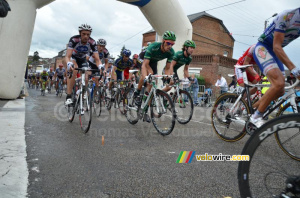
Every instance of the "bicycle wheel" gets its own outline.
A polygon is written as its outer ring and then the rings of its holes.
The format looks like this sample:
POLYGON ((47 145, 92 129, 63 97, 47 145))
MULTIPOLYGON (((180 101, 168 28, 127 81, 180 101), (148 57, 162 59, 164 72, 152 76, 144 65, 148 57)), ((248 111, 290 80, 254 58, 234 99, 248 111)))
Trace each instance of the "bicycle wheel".
POLYGON ((124 95, 125 101, 125 106, 126 110, 125 115, 129 123, 134 125, 135 124, 137 123, 139 119, 138 112, 138 108, 135 103, 134 90, 134 88, 131 88, 127 90, 124 95))
POLYGON ((168 135, 172 132, 175 125, 176 116, 174 103, 173 102, 170 96, 165 92, 161 90, 156 90, 156 97, 152 97, 151 99, 151 103, 150 107, 152 122, 156 130, 162 135, 168 135))
MULTIPOLYGON (((280 148, 289 156, 293 159, 300 161, 300 143, 299 145, 300 139, 300 130, 298 131, 291 131, 283 133, 276 132, 274 133, 275 137, 275 138, 280 148)), ((289 102, 281 108, 280 109, 277 114, 276 117, 280 117, 279 116, 292 114, 294 113, 291 105, 290 102, 289 102)), ((300 97, 297 97, 296 99, 297 109, 299 113, 300 111, 299 103, 300 101, 300 97)))
POLYGON ((179 96, 177 96, 176 91, 173 97, 173 102, 175 106, 176 117, 177 121, 181 124, 187 124, 191 119, 193 115, 194 105, 193 106, 193 101, 191 96, 187 91, 179 89, 179 96))
POLYGON ((106 106, 106 93, 104 88, 100 89, 99 97, 99 101, 100 105, 99 103, 99 108, 97 112, 97 116, 99 117, 101 115, 102 109, 103 108, 106 106))
POLYGON ((68 110, 68 118, 69 122, 73 122, 75 115, 75 114, 78 109, 79 104, 79 100, 76 99, 74 91, 73 92, 72 96, 73 102, 74 103, 70 105, 69 104, 67 108, 68 110))
POLYGON ((93 100, 92 105, 94 114, 97 116, 99 116, 99 110, 100 112, 99 108, 101 108, 100 97, 100 93, 98 88, 96 86, 93 91, 93 100))
POLYGON ((92 102, 93 102, 91 98, 90 92, 88 87, 83 87, 82 98, 82 107, 78 106, 83 109, 79 109, 79 119, 81 128, 84 133, 87 133, 89 130, 91 124, 92 116, 92 102))
POLYGON ((251 161, 240 161, 238 168, 238 180, 240 195, 242 198, 249 197, 300 197, 300 177, 299 179, 300 162, 293 159, 283 153, 276 143, 272 135, 274 133, 285 133, 292 130, 299 131, 300 121, 300 114, 290 114, 292 115, 287 115, 276 118, 265 124, 252 135, 243 148, 242 155, 248 155, 251 161), (293 178, 298 177, 298 182, 292 182, 293 178), (298 188, 298 193, 296 192, 296 188, 298 188))
POLYGON ((248 114, 251 114, 248 106, 244 99, 241 99, 237 104, 232 114, 229 112, 240 95, 232 93, 227 93, 221 95, 216 101, 213 107, 211 114, 211 119, 213 128, 215 132, 219 138, 225 141, 230 142, 238 141, 246 135, 245 125, 248 118, 248 114))
POLYGON ((63 89, 63 87, 61 82, 60 80, 59 87, 59 94, 58 94, 60 98, 62 97, 63 89))
POLYGON ((123 115, 127 114, 126 113, 126 97, 124 97, 125 93, 125 89, 119 89, 119 92, 117 97, 116 97, 120 113, 123 115))

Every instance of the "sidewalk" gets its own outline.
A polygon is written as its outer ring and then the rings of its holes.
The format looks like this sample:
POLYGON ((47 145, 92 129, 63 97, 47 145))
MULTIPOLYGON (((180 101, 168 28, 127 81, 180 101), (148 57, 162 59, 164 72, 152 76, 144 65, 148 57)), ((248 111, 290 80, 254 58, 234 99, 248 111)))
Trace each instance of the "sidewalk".
POLYGON ((26 197, 27 193, 28 176, 28 172, 26 158, 27 154, 26 153, 25 130, 24 128, 25 122, 25 97, 24 99, 8 100, 0 100, 0 127, 1 125, 0 134, 0 197, 26 197))

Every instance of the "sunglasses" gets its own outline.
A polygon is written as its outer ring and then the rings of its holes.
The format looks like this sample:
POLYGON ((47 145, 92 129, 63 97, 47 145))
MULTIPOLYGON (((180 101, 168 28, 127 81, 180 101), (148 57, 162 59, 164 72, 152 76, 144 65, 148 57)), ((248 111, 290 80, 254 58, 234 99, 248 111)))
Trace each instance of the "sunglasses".
POLYGON ((174 46, 173 45, 176 43, 167 42, 165 43, 168 45, 174 46))

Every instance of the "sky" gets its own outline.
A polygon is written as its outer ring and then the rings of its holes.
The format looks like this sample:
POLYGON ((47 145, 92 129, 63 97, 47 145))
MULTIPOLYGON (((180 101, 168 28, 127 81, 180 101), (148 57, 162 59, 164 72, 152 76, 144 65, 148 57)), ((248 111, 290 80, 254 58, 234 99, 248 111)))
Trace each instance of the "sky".
MULTIPOLYGON (((59 51, 64 50, 71 36, 78 34, 78 25, 86 23, 92 26, 93 30, 91 37, 95 39, 104 38, 108 43, 106 47, 112 55, 117 56, 124 45, 134 53, 139 53, 142 46, 142 34, 153 29, 138 7, 114 0, 57 0, 52 3, 38 10, 29 55, 33 55, 33 52, 38 51, 40 56, 44 58, 51 58, 57 55, 59 51)), ((257 38, 261 35, 264 29, 265 20, 271 17, 274 13, 278 13, 284 10, 300 7, 300 0, 288 0, 282 1, 264 0, 178 0, 187 16, 188 15, 204 11, 222 20, 224 24, 235 39, 234 47, 233 58, 238 59, 249 46, 257 42, 257 38)), ((300 67, 299 51, 300 47, 300 38, 287 45, 284 49, 290 59, 294 62, 296 66, 300 67)), ((271 22, 272 18, 268 21, 271 22)))

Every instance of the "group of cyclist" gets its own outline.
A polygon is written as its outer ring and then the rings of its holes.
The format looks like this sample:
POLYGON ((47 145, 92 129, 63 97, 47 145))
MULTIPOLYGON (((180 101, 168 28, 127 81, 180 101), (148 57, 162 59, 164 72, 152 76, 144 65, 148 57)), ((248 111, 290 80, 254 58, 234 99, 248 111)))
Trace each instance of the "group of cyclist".
MULTIPOLYGON (((167 31, 164 33, 162 42, 148 43, 147 48, 144 48, 140 54, 134 54, 131 60, 131 51, 128 49, 124 49, 121 56, 114 61, 108 59, 109 53, 105 47, 107 43, 104 39, 100 39, 96 42, 93 38, 90 37, 92 30, 91 26, 84 24, 78 27, 79 34, 70 38, 66 54, 67 70, 73 73, 71 78, 67 78, 67 95, 65 104, 69 105, 73 103, 72 98, 71 100, 72 89, 75 83, 75 78, 77 75, 77 70, 73 69, 88 66, 92 69, 99 69, 101 76, 107 76, 107 72, 112 80, 121 80, 129 78, 131 79, 132 74, 127 71, 133 69, 139 70, 140 76, 137 76, 138 80, 138 87, 134 93, 137 98, 138 105, 140 105, 140 92, 144 83, 145 77, 150 74, 157 74, 157 65, 158 61, 168 58, 165 69, 165 74, 171 75, 174 71, 176 75, 179 67, 185 64, 185 73, 186 77, 189 77, 188 71, 188 67, 191 61, 191 56, 196 46, 194 41, 188 40, 183 45, 182 51, 176 53, 172 47, 175 43, 176 39, 175 33, 171 31, 167 31)), ((110 82, 108 87, 107 96, 111 96, 110 92, 112 87, 112 82, 110 82)), ((96 81, 98 87, 99 77, 96 81)), ((165 90, 169 90, 170 88, 166 86, 165 90)))
MULTIPOLYGON (((114 80, 130 79, 132 75, 128 70, 135 69, 139 71, 138 81, 138 85, 134 93, 136 100, 136 106, 141 104, 140 93, 146 77, 150 74, 158 74, 157 67, 157 62, 167 58, 164 70, 164 74, 178 76, 177 70, 184 65, 184 77, 189 78, 188 68, 192 60, 192 55, 196 45, 194 41, 190 40, 186 40, 183 45, 182 50, 175 53, 172 47, 176 41, 176 36, 174 32, 170 31, 166 31, 162 37, 162 42, 158 42, 148 43, 148 46, 143 48, 140 54, 134 54, 131 59, 131 51, 128 49, 124 49, 121 56, 117 60, 109 59, 109 53, 106 47, 107 43, 104 39, 100 39, 96 42, 91 36, 92 30, 91 25, 83 24, 78 28, 79 34, 70 38, 66 54, 67 72, 61 63, 54 73, 51 68, 49 72, 44 70, 41 74, 33 74, 29 76, 31 82, 42 80, 56 80, 56 90, 59 79, 66 79, 67 83, 67 93, 65 105, 69 105, 73 103, 71 96, 77 72, 74 68, 81 68, 87 66, 93 69, 98 69, 101 76, 108 77, 114 80), (73 74, 67 78, 68 72, 73 74)), ((243 55, 238 60, 237 65, 257 64, 263 74, 267 76, 272 86, 254 106, 256 110, 249 120, 259 128, 265 122, 262 118, 263 113, 272 100, 276 99, 284 94, 284 90, 285 80, 283 63, 297 79, 300 75, 300 69, 296 67, 288 57, 283 48, 300 36, 300 8, 282 11, 276 17, 259 38, 257 43, 249 47, 243 55)), ((251 66, 246 69, 248 80, 252 83, 256 83, 260 81, 259 75, 251 66)), ((243 77, 240 69, 235 69, 237 81, 243 87, 243 77)), ((107 97, 111 97, 110 92, 112 85, 112 81, 108 85, 107 97)), ((167 84, 162 90, 167 92, 171 89, 167 84)), ((95 77, 96 86, 99 86, 99 77, 95 77)), ((146 90, 151 90, 150 85, 147 85, 146 90)), ((97 72, 88 72, 89 76, 97 72)), ((171 79, 169 85, 173 83, 171 79)), ((255 89, 250 92, 255 93, 255 89)))
MULTIPOLYGON (((41 72, 32 73, 28 74, 28 78, 27 79, 31 86, 34 87, 34 85, 37 85, 45 83, 45 88, 46 86, 50 86, 52 87, 55 81, 55 84, 56 94, 58 94, 58 88, 59 80, 63 80, 62 81, 63 86, 66 82, 66 78, 67 74, 63 64, 59 64, 59 65, 58 69, 57 67, 54 73, 53 68, 50 68, 49 71, 47 69, 43 69, 43 71, 41 72), (50 80, 50 85, 48 85, 48 83, 50 80)), ((41 90, 43 88, 42 86, 41 90)), ((47 88, 50 89, 50 87, 47 88)))

